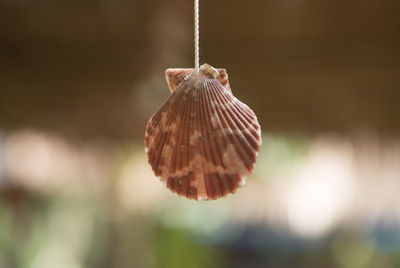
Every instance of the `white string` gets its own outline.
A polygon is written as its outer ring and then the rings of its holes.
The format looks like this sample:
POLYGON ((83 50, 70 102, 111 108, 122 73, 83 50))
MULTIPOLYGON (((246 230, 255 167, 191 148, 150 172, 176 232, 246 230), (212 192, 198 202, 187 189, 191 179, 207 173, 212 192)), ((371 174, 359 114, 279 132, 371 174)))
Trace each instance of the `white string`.
POLYGON ((194 41, 195 59, 195 67, 196 73, 199 69, 199 0, 194 0, 194 41))

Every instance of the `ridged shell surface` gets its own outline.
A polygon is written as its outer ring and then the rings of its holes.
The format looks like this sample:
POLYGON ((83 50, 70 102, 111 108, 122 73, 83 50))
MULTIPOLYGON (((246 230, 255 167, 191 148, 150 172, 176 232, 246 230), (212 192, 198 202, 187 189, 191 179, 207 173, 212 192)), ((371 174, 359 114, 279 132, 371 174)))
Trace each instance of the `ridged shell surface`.
POLYGON ((179 84, 166 101, 150 119, 147 125, 145 140, 145 144, 149 162, 156 176, 162 180, 171 191, 188 198, 197 200, 212 199, 218 199, 236 191, 237 187, 244 185, 246 176, 250 174, 254 166, 261 143, 261 131, 256 116, 250 108, 236 98, 216 78, 201 70, 191 74, 179 84))

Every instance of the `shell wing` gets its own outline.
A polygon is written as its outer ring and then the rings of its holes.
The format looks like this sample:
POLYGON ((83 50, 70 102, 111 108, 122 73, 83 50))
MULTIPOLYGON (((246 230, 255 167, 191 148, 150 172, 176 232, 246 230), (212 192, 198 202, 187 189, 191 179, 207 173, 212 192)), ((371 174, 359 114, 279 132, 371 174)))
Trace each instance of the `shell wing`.
POLYGON ((191 199, 201 200, 206 199, 217 199, 230 193, 234 193, 238 187, 244 185, 246 176, 250 174, 254 166, 261 143, 261 131, 255 115, 251 109, 232 95, 219 81, 200 72, 192 74, 188 79, 182 81, 156 113, 152 116, 147 125, 145 140, 145 144, 149 162, 155 174, 164 182, 171 191, 191 199))
MULTIPOLYGON (((165 75, 167 83, 171 92, 171 93, 187 78, 194 72, 194 68, 170 68, 165 71, 165 75)), ((231 92, 231 89, 228 78, 228 75, 225 69, 219 68, 215 69, 219 71, 219 77, 217 77, 217 79, 227 90, 231 92)))

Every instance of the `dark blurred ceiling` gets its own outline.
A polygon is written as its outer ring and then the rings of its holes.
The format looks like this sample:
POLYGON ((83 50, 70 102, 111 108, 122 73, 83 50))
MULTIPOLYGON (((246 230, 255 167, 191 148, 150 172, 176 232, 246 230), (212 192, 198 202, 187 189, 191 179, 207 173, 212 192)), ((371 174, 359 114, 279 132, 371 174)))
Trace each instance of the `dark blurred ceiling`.
MULTIPOLYGON (((48 0, 0 0, 0 129, 43 128, 78 137, 107 136, 122 139, 142 139, 147 119, 169 94, 164 79, 163 70, 168 67, 188 67, 192 65, 192 1, 176 0, 171 1, 103 0, 94 1, 48 0)), ((369 128, 385 134, 400 135, 400 2, 394 0, 372 1, 317 0, 215 1, 201 0, 201 57, 203 62, 227 68, 235 95, 251 106, 257 114, 264 130, 287 132, 315 132, 333 131, 346 133, 361 128, 369 128)))

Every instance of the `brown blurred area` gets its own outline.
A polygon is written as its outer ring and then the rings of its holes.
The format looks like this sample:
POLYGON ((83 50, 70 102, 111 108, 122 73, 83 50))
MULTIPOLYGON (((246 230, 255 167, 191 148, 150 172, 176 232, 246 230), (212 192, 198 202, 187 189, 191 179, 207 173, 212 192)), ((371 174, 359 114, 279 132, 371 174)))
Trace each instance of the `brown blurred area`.
MULTIPOLYGON (((168 67, 188 67, 192 65, 192 1, 130 1, 126 0, 110 1, 60 1, 0 0, 0 125, 6 129, 18 129, 28 127, 39 127, 78 137, 109 136, 121 139, 141 139, 147 119, 169 93, 162 72, 168 67), (147 82, 157 77, 157 82, 147 82)), ((400 131, 400 62, 400 8, 397 0, 375 1, 293 1, 229 1, 201 1, 201 61, 220 67, 227 68, 234 93, 256 111, 264 130, 315 133, 327 131, 346 133, 362 128, 372 129, 384 134, 398 135, 400 131)))

